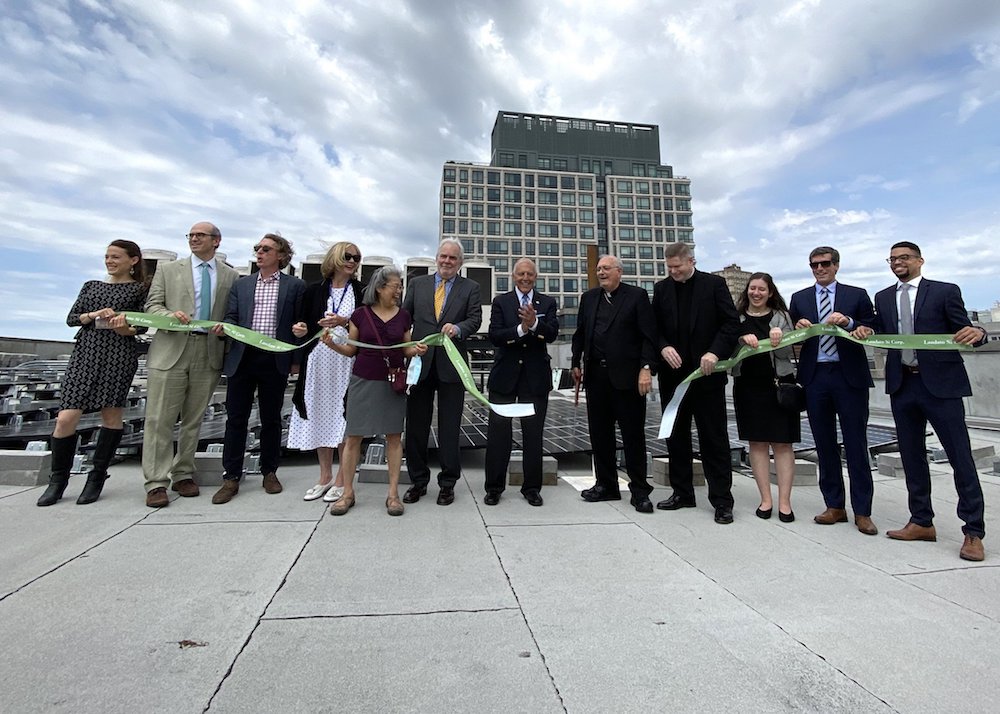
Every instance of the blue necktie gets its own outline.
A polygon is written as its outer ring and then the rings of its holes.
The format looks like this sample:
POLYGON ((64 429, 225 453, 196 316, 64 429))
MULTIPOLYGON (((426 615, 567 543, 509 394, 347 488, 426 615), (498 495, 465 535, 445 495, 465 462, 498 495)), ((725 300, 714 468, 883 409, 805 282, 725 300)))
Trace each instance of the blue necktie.
MULTIPOLYGON (((825 287, 820 290, 819 321, 821 324, 825 324, 827 319, 832 312, 832 303, 830 299, 830 290, 825 287)), ((835 357, 837 353, 834 335, 823 335, 820 337, 819 348, 824 355, 831 357, 835 357)))
POLYGON ((198 312, 198 320, 211 320, 211 299, 212 295, 211 286, 211 278, 208 264, 203 262, 200 267, 202 271, 200 291, 200 302, 198 312))
POLYGON ((521 299, 521 303, 522 307, 527 306, 529 303, 529 299, 527 294, 523 294, 521 299))

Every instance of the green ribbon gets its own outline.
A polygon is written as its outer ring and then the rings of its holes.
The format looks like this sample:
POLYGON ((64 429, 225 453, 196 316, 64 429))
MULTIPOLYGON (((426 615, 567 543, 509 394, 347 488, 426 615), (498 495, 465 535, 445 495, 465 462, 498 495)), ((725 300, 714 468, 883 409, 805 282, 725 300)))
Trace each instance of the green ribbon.
MULTIPOLYGON (((136 312, 122 312, 130 325, 149 327, 165 331, 188 332, 198 329, 207 331, 217 325, 222 325, 225 336, 268 352, 290 352, 319 339, 328 330, 322 329, 299 345, 284 342, 243 327, 229 323, 216 321, 193 320, 185 325, 173 316, 136 312)), ((443 346, 449 360, 459 375, 463 386, 472 396, 498 414, 508 417, 525 417, 534 415, 534 407, 531 403, 492 404, 477 388, 468 365, 450 338, 442 333, 434 333, 421 339, 392 345, 374 345, 348 339, 342 342, 361 348, 386 350, 400 349, 422 343, 429 346, 443 346)))
MULTIPOLYGON (((712 373, 726 371, 750 356, 767 353, 801 342, 812 337, 827 334, 842 338, 858 344, 887 349, 940 350, 957 350, 968 351, 973 349, 972 345, 955 343, 952 335, 943 334, 881 335, 873 335, 863 340, 856 338, 839 326, 827 324, 814 324, 807 328, 798 329, 783 334, 777 346, 772 347, 769 340, 762 340, 756 349, 745 345, 741 346, 730 359, 717 361, 712 373)), ((679 385, 663 413, 658 438, 667 438, 672 430, 677 411, 690 382, 705 375, 698 369, 689 374, 679 385)))

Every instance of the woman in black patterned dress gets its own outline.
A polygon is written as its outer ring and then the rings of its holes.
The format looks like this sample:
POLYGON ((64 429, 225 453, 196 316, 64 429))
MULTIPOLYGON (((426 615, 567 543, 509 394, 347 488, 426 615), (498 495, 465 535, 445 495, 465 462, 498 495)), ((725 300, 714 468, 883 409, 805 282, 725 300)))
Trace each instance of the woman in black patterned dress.
POLYGON ((148 287, 140 247, 130 240, 115 240, 106 248, 105 263, 109 276, 109 281, 89 281, 84 284, 67 318, 68 326, 80 326, 61 386, 61 402, 50 444, 52 464, 48 487, 37 502, 37 506, 49 506, 60 500, 67 485, 77 445, 76 429, 83 413, 101 410, 102 422, 93 457, 93 465, 77 503, 86 504, 98 500, 108 475, 107 469, 121 439, 123 428, 123 411, 138 361, 135 335, 144 328, 129 327, 121 311, 141 312, 143 308, 148 287))

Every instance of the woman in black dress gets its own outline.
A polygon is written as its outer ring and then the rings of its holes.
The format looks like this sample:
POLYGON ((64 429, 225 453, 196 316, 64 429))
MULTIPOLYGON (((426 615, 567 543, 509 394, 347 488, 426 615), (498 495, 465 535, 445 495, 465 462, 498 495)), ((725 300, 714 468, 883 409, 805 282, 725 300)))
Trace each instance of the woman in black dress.
POLYGON ((140 247, 130 240, 115 240, 107 247, 105 262, 109 281, 89 281, 84 284, 67 318, 68 326, 80 326, 61 386, 61 402, 50 444, 52 464, 48 487, 37 502, 37 506, 50 506, 60 500, 68 483, 78 440, 76 429, 83 413, 101 410, 102 423, 93 456, 93 465, 77 503, 88 504, 98 500, 108 475, 107 469, 122 437, 124 405, 137 367, 136 334, 146 328, 129 327, 121 311, 142 312, 148 287, 140 247))
MULTIPOLYGON (((792 347, 785 347, 766 354, 754 355, 733 367, 734 385, 733 395, 739 437, 749 442, 751 468, 760 493, 761 502, 755 514, 762 519, 770 518, 773 506, 769 472, 769 446, 773 453, 778 484, 778 513, 780 521, 789 522, 794 520, 790 499, 794 470, 794 453, 791 445, 801 439, 799 414, 784 408, 778 403, 775 382, 776 378, 791 378, 795 370, 791 362, 792 347)), ((737 304, 741 322, 740 344, 755 348, 765 340, 775 347, 784 333, 793 329, 786 306, 769 273, 753 273, 737 304)))

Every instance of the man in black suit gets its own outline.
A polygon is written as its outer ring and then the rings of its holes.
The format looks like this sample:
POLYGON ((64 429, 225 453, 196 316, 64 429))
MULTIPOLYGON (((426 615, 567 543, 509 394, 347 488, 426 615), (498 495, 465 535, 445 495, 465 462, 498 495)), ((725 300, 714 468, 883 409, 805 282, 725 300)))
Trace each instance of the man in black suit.
MULTIPOLYGON (((559 329, 556 300, 534 290, 538 271, 532 259, 523 258, 515 264, 512 278, 516 289, 496 297, 492 303, 489 337, 496 350, 488 382, 490 401, 497 404, 533 403, 534 416, 521 418, 523 473, 522 495, 533 506, 544 505, 540 492, 542 484, 542 438, 549 393, 552 387, 550 360, 546 345, 556 339, 559 329)), ((505 486, 512 445, 512 419, 490 411, 485 468, 485 505, 497 505, 505 486)))
MULTIPOLYGON (((224 360, 223 371, 227 378, 226 421, 223 456, 224 479, 222 487, 212 496, 213 504, 226 504, 237 494, 242 476, 248 426, 255 393, 258 400, 258 413, 261 424, 260 441, 260 464, 265 492, 272 494, 281 493, 282 486, 276 475, 280 457, 282 420, 281 413, 288 376, 293 364, 293 352, 270 352, 234 340, 224 360)), ((293 252, 290 242, 278 234, 266 234, 254 248, 258 267, 257 273, 236 280, 231 287, 224 321, 252 329, 271 338, 290 343, 296 342, 292 327, 300 318, 301 304, 306 285, 301 279, 280 272, 291 260, 293 252)), ((211 330, 216 334, 222 334, 221 324, 211 330)))
MULTIPOLYGON (((428 462, 428 443, 436 393, 438 412, 438 455, 440 463, 438 505, 450 505, 454 500, 454 487, 461 475, 459 439, 462 413, 464 405, 464 387, 457 372, 450 362, 443 347, 431 347, 422 359, 419 382, 411 387, 407 403, 405 448, 408 474, 413 484, 403 496, 404 503, 415 503, 425 494, 430 478, 428 462)), ((458 275, 464 257, 461 243, 454 239, 444 239, 439 246, 436 259, 437 269, 434 274, 417 277, 409 282, 403 304, 413 321, 412 340, 419 340, 433 333, 441 332, 451 337, 464 359, 468 355, 463 342, 479 329, 482 310, 478 283, 458 275)))
MULTIPOLYGON (((931 500, 931 482, 926 453, 926 427, 929 420, 944 448, 954 472, 954 481, 958 496, 958 515, 963 521, 964 542, 960 550, 960 558, 972 561, 984 560, 982 539, 985 534, 983 493, 971 451, 962 398, 973 394, 960 352, 954 351, 905 350, 888 350, 885 372, 886 391, 890 396, 909 497, 910 520, 903 529, 887 531, 887 537, 899 540, 936 541, 931 500)), ((855 337, 864 338, 876 332, 886 334, 954 334, 953 342, 977 346, 987 342, 985 329, 971 325, 958 285, 922 278, 921 271, 924 260, 916 243, 904 241, 893 244, 888 262, 898 282, 876 293, 874 330, 862 326, 855 330, 855 337)))
POLYGON ((715 509, 715 522, 726 525, 733 522, 732 476, 725 399, 726 372, 713 373, 717 361, 731 354, 736 344, 739 321, 734 303, 723 278, 696 270, 693 252, 687 243, 674 243, 667 246, 665 253, 669 276, 654 286, 653 308, 656 315, 660 355, 668 367, 659 366, 660 409, 665 409, 679 384, 695 369, 701 369, 703 376, 690 383, 687 394, 680 404, 673 429, 668 439, 671 496, 656 505, 659 510, 674 510, 696 506, 693 482, 693 456, 691 424, 693 418, 698 431, 699 450, 708 486, 709 501, 715 509))
POLYGON ((619 427, 624 450, 626 468, 630 481, 631 503, 639 513, 652 513, 653 509, 649 496, 653 488, 647 482, 645 427, 646 396, 652 389, 652 367, 656 357, 654 318, 646 290, 620 282, 623 272, 622 263, 617 257, 607 255, 600 257, 596 271, 599 287, 586 291, 581 298, 577 327, 572 340, 572 371, 574 379, 586 386, 588 422, 597 483, 580 494, 589 502, 620 500, 616 462, 615 423, 619 427))
MULTIPOLYGON (((827 509, 813 518, 816 523, 823 525, 847 522, 846 497, 837 432, 838 420, 843 438, 850 484, 850 495, 856 528, 863 534, 875 535, 878 531, 871 518, 873 483, 867 441, 869 390, 873 385, 866 352, 863 346, 839 337, 824 335, 810 338, 803 343, 798 363, 798 379, 806 391, 807 413, 818 456, 819 484, 827 509)), ((836 282, 841 254, 830 246, 820 246, 811 251, 808 262, 817 283, 793 294, 789 304, 790 317, 797 330, 821 323, 837 325, 851 332, 859 326, 872 327, 875 310, 865 289, 836 282)))

